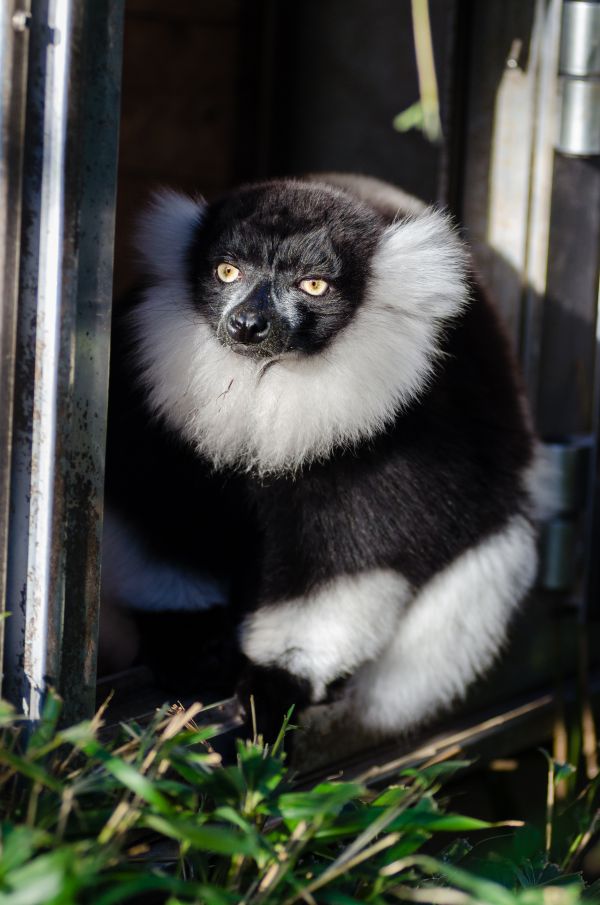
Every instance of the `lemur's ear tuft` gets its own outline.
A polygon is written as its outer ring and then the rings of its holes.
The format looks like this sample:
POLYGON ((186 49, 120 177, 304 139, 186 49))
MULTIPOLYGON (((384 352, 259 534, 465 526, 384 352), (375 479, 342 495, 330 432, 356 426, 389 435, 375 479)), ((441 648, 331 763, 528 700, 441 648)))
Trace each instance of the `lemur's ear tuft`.
POLYGON ((185 280, 185 258, 197 228, 202 221, 206 207, 205 202, 171 190, 161 190, 153 195, 147 207, 138 220, 134 241, 141 260, 141 265, 144 272, 162 280, 185 280))
POLYGON ((395 222, 386 229, 374 256, 374 289, 379 296, 418 317, 442 321, 454 318, 469 301, 468 277, 469 271, 469 258, 465 247, 448 215, 435 208, 429 208, 420 214, 395 222))

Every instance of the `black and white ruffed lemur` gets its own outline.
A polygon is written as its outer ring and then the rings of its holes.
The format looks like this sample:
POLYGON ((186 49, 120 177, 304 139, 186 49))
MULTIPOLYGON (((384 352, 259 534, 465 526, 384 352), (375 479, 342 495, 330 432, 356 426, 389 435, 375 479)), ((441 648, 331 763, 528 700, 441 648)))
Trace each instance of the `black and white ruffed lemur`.
MULTIPOLYGON (((111 376, 103 596, 133 610, 180 612, 183 635, 192 631, 184 617, 201 612, 213 617, 242 650, 242 698, 255 692, 260 729, 279 722, 288 706, 327 701, 335 688, 336 705, 367 732, 394 733, 411 728, 447 708, 490 666, 504 642, 512 615, 532 585, 536 570, 536 447, 514 365, 495 313, 469 273, 467 252, 447 216, 374 179, 331 175, 318 178, 269 181, 240 188, 210 204, 171 192, 158 193, 141 219, 137 240, 144 282, 116 312, 111 376)), ((186 638, 197 646, 199 672, 206 638, 186 638)))

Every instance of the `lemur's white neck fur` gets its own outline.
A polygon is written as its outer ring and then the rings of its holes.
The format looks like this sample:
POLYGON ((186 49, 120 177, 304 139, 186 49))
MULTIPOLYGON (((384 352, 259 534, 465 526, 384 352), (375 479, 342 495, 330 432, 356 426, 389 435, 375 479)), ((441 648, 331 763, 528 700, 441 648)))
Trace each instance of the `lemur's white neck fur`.
POLYGON ((422 392, 432 376, 439 353, 438 342, 443 325, 456 316, 467 302, 466 254, 447 217, 434 209, 387 227, 371 262, 371 273, 365 297, 354 317, 323 352, 311 356, 288 354, 265 369, 265 362, 246 358, 221 345, 200 312, 192 305, 183 260, 193 232, 202 216, 202 204, 172 193, 158 197, 142 224, 139 246, 156 280, 132 315, 138 342, 138 357, 151 406, 217 467, 232 466, 264 473, 296 470, 305 463, 327 457, 335 447, 348 447, 379 432, 422 392))

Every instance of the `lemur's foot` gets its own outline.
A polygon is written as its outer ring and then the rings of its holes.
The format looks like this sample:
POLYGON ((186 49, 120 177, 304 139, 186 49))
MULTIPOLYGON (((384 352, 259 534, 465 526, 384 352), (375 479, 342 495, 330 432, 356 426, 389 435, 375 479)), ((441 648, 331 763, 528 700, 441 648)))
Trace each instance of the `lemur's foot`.
MULTIPOLYGON (((273 744, 280 732, 286 715, 294 705, 293 723, 299 712, 310 702, 310 684, 307 680, 295 677, 285 670, 275 667, 261 667, 248 663, 237 686, 236 693, 243 709, 248 737, 252 737, 256 728, 256 733, 262 736, 265 742, 273 744), (252 710, 251 697, 254 703, 254 715, 252 710)), ((290 735, 286 742, 286 750, 290 750, 290 735)))

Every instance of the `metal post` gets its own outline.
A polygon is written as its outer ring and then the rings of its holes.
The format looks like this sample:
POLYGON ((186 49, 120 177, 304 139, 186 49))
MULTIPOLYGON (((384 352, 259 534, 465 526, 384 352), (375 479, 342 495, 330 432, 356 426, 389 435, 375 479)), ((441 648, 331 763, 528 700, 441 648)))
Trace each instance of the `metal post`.
POLYGON ((124 0, 96 0, 92 3, 75 3, 70 91, 70 117, 67 150, 67 184, 65 200, 66 236, 64 267, 66 316, 68 323, 62 343, 63 393, 61 402, 70 431, 61 435, 57 493, 61 496, 62 512, 56 508, 56 533, 64 525, 63 614, 61 670, 59 688, 65 700, 65 716, 72 720, 88 716, 95 707, 104 471, 115 216, 121 78, 124 0))
POLYGON ((47 3, 35 3, 32 8, 23 195, 23 229, 20 274, 16 383, 7 592, 7 607, 11 613, 6 632, 6 693, 32 720, 39 716, 42 690, 49 675, 54 681, 58 671, 56 636, 60 622, 51 585, 53 484, 57 405, 57 387, 61 305, 65 151, 67 115, 66 88, 68 76, 70 36, 70 0, 51 0, 47 3))
POLYGON ((66 693, 66 718, 88 714, 93 704, 101 519, 101 498, 107 381, 123 0, 96 0, 90 5, 68 0, 33 0, 30 27, 30 55, 27 97, 23 194, 23 229, 21 249, 7 587, 6 670, 3 692, 32 719, 38 718, 44 692, 49 683, 66 693))
POLYGON ((27 60, 29 40, 29 3, 24 0, 12 0, 0 5, 0 279, 2 301, 0 305, 0 676, 2 672, 2 660, 6 591, 11 456, 13 432, 13 395, 14 387, 21 214, 21 189, 23 162, 27 60))

